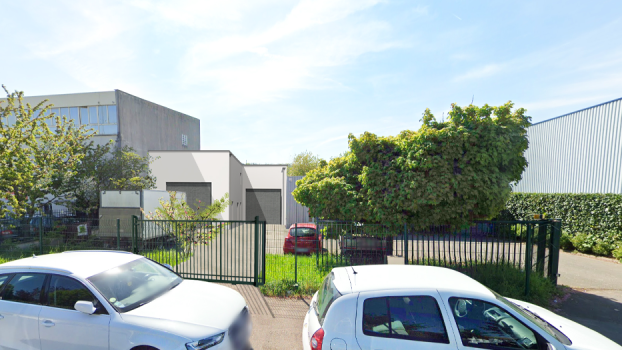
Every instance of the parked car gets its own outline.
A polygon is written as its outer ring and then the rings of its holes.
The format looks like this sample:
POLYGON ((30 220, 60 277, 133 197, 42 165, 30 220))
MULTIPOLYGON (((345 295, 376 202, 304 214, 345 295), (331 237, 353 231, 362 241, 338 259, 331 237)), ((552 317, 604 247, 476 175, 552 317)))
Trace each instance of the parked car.
POLYGON ((140 256, 124 252, 82 251, 43 255, 0 264, 0 348, 13 349, 77 350, 90 349, 133 350, 202 350, 247 349, 251 324, 246 302, 239 293, 229 288, 212 283, 182 279, 167 267, 140 256))
POLYGON ((314 296, 303 324, 302 345, 305 350, 332 350, 359 349, 363 350, 390 349, 396 350, 415 349, 443 350, 448 349, 525 349, 548 350, 578 349, 587 350, 621 350, 622 347, 598 333, 543 308, 521 301, 505 298, 465 275, 453 270, 439 267, 406 265, 369 265, 336 268, 326 277, 321 288, 314 296))
POLYGON ((283 250, 285 254, 292 254, 295 252, 299 254, 311 254, 321 252, 322 248, 322 239, 321 234, 318 234, 316 224, 310 223, 300 223, 292 225, 289 229, 287 236, 284 241, 283 250))

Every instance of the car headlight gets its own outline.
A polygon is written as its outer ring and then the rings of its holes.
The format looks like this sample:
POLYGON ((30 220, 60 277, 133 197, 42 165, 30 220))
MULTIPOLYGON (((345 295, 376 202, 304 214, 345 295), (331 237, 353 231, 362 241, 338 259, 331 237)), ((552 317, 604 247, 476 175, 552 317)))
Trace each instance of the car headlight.
POLYGON ((194 342, 186 344, 186 349, 189 350, 202 350, 207 349, 219 344, 224 340, 225 334, 224 332, 219 334, 194 342))

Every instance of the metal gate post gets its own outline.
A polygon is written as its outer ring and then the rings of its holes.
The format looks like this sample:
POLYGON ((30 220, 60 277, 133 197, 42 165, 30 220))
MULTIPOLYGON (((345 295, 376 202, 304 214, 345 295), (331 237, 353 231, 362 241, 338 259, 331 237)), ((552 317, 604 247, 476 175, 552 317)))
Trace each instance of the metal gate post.
POLYGON ((298 267, 297 260, 297 244, 298 236, 297 227, 297 223, 295 223, 295 247, 294 252, 295 260, 294 277, 294 282, 295 282, 294 286, 297 286, 297 265, 298 267))
POLYGON ((138 230, 137 225, 138 227, 138 218, 136 215, 132 215, 132 251, 134 254, 138 254, 137 238, 138 230))
POLYGON ((258 287, 258 253, 259 231, 259 217, 257 216, 255 217, 254 226, 255 235, 254 254, 255 252, 254 261, 254 285, 258 287))
POLYGON ((120 250, 120 218, 117 218, 116 222, 117 224, 117 250, 120 250))
POLYGON ((262 285, 266 283, 266 268, 267 270, 266 263, 266 238, 267 234, 266 227, 266 221, 264 221, 262 225, 263 230, 262 245, 262 279, 260 283, 262 285))
POLYGON ((403 239, 403 248, 404 260, 404 264, 407 265, 409 264, 408 258, 408 254, 409 250, 408 249, 407 224, 404 224, 403 239))
POLYGON ((560 249, 560 242, 562 227, 562 223, 561 219, 554 219, 551 223, 551 234, 549 252, 549 257, 548 276, 550 281, 555 285, 557 285, 558 272, 560 249))
POLYGON ((532 242, 533 230, 533 224, 528 222, 527 227, 527 243, 525 260, 525 296, 529 296, 530 286, 530 276, 532 268, 532 260, 533 246, 532 242))
POLYGON ((43 255, 43 213, 42 213, 40 218, 38 227, 39 231, 39 247, 40 255, 43 255))
POLYGON ((544 277, 544 261, 546 256, 547 238, 547 233, 551 222, 547 220, 547 222, 542 221, 542 222, 538 224, 537 247, 536 272, 541 276, 544 277))

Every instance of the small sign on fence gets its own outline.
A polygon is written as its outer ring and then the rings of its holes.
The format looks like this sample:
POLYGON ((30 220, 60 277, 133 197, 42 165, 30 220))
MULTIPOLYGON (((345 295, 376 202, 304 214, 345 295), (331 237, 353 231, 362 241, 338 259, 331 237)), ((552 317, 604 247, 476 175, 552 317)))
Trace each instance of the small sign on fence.
POLYGON ((87 224, 82 224, 77 226, 77 235, 80 236, 86 236, 88 235, 88 231, 87 224))

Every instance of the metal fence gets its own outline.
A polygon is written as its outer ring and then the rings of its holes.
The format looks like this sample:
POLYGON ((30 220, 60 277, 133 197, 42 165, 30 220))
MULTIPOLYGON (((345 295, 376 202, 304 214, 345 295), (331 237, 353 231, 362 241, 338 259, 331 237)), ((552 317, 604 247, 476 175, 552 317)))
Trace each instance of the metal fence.
POLYGON ((295 232, 302 227, 313 227, 317 235, 288 234, 288 229, 269 228, 267 234, 267 280, 288 280, 299 284, 316 283, 334 267, 341 266, 375 264, 409 264, 441 266, 455 269, 471 275, 484 266, 512 266, 524 274, 526 293, 528 293, 532 274, 548 278, 552 283, 557 284, 561 220, 538 220, 534 221, 475 221, 466 227, 434 226, 424 230, 416 230, 408 225, 390 228, 384 225, 339 221, 319 221, 311 225, 307 223, 293 224, 289 230, 295 232))
POLYGON ((176 272, 184 278, 227 283, 261 285, 265 280, 265 269, 266 223, 256 217, 255 221, 202 221, 180 220, 142 220, 134 217, 133 249, 135 253, 143 255, 159 262, 171 265, 176 272))

